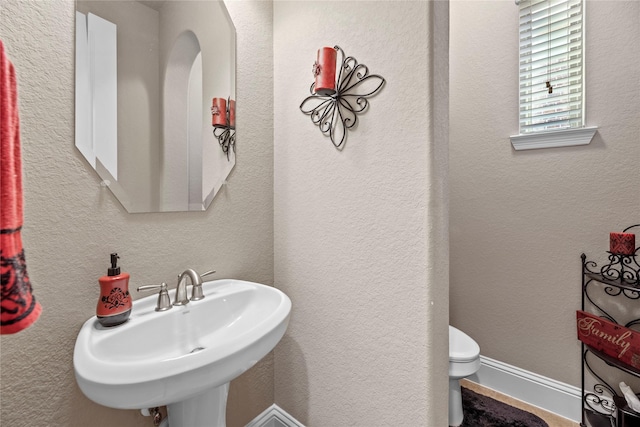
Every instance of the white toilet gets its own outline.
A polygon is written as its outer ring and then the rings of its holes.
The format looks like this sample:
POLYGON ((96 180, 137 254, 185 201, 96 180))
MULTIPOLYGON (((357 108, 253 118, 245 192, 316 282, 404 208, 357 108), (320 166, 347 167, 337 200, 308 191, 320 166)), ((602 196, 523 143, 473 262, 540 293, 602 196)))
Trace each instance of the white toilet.
POLYGON ((480 369, 480 349, 478 344, 470 337, 463 332, 452 326, 449 326, 449 425, 457 427, 462 424, 464 416, 463 412, 461 390, 459 380, 475 373, 480 369))

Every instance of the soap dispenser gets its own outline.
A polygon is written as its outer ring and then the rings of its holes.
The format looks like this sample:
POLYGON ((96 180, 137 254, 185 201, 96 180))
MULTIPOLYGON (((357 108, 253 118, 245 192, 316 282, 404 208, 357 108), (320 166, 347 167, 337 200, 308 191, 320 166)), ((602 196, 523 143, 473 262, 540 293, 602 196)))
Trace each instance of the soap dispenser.
POLYGON ((107 275, 99 278, 100 290, 100 296, 97 304, 96 315, 99 322, 106 327, 115 326, 123 323, 128 320, 131 312, 132 304, 131 297, 128 289, 129 273, 121 273, 120 268, 117 264, 118 257, 117 253, 111 253, 111 266, 108 270, 107 275))

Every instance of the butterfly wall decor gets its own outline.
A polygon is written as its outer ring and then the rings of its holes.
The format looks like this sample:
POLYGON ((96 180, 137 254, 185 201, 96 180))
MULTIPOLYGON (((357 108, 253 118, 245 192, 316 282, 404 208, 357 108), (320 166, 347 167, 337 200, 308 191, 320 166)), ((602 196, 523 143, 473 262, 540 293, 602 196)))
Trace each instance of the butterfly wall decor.
POLYGON ((330 137, 333 144, 338 150, 342 150, 347 134, 347 130, 352 128, 357 124, 358 114, 367 109, 369 103, 368 99, 378 93, 385 84, 385 79, 379 75, 369 73, 368 66, 359 63, 353 56, 345 57, 344 51, 338 46, 333 47, 340 55, 340 66, 335 84, 335 90, 316 90, 323 73, 330 70, 333 65, 335 75, 335 65, 323 61, 324 57, 321 49, 318 54, 318 60, 313 66, 313 73, 316 80, 310 87, 311 95, 304 99, 300 106, 301 112, 310 115, 312 122, 319 127, 322 133, 330 137))

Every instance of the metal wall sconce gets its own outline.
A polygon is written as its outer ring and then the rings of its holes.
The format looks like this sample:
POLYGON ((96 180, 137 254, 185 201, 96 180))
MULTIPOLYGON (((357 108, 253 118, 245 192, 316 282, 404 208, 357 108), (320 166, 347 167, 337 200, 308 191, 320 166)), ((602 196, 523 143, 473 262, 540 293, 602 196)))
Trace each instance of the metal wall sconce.
POLYGON ((303 113, 310 115, 313 123, 318 126, 323 134, 328 135, 336 148, 342 150, 348 130, 357 124, 357 114, 363 112, 368 106, 368 98, 376 94, 385 85, 385 79, 377 74, 369 74, 368 67, 363 64, 359 64, 357 60, 351 56, 347 57, 339 46, 319 48, 317 61, 313 64, 313 73, 316 81, 310 87, 311 96, 309 96, 301 103, 300 108, 303 113), (341 57, 339 72, 336 79, 336 65, 338 52, 341 57))
POLYGON ((213 135, 218 141, 224 154, 226 154, 228 161, 230 155, 229 151, 231 148, 235 154, 235 144, 236 140, 235 129, 235 100, 220 98, 213 98, 211 110, 212 116, 213 135))

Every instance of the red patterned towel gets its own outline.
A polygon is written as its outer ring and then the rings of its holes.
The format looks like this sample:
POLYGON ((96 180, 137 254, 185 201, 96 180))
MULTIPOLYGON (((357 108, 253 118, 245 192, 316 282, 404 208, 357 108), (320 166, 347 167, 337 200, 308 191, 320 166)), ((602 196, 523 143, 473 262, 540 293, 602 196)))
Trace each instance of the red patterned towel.
POLYGON ((32 294, 32 288, 27 272, 21 234, 23 219, 23 203, 21 168, 20 133, 17 100, 17 89, 15 73, 13 65, 6 56, 3 43, 0 39, 0 239, 0 274, 1 280, 0 309, 0 334, 10 334, 18 332, 28 327, 36 321, 41 312, 41 307, 32 294))

